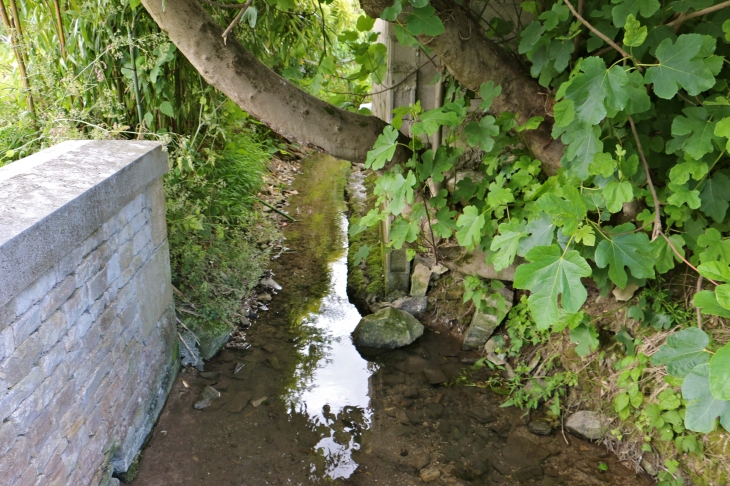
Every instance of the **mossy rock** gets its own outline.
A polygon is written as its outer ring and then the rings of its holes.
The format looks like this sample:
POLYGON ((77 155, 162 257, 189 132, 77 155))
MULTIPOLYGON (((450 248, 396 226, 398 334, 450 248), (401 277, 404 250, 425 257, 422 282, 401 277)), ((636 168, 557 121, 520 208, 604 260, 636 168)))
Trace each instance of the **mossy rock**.
POLYGON ((230 335, 231 329, 225 322, 217 320, 208 320, 200 322, 190 322, 187 324, 190 329, 197 337, 199 341, 199 349, 201 357, 206 360, 210 359, 218 353, 229 339, 230 335))
POLYGON ((409 345, 422 335, 424 331, 424 327, 416 318, 404 311, 391 307, 386 307, 375 313, 362 318, 352 335, 356 345, 377 348, 396 348, 409 345))

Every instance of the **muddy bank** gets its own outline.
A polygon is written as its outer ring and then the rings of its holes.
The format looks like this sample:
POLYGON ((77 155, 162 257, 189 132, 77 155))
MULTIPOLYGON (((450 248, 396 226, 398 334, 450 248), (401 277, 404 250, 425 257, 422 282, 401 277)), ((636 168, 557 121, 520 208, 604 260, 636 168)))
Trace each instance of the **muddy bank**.
POLYGON ((191 368, 180 373, 161 418, 141 459, 134 485, 277 485, 322 483, 364 485, 468 484, 615 485, 651 484, 622 467, 604 449, 562 434, 560 428, 546 436, 534 434, 520 410, 499 408, 500 398, 480 388, 446 386, 465 374, 476 354, 460 351, 461 343, 427 329, 420 339, 406 348, 363 355, 352 346, 349 334, 361 317, 346 297, 346 247, 343 193, 348 165, 321 155, 305 161, 303 174, 293 185, 298 194, 291 199, 291 212, 299 221, 285 229, 288 250, 272 263, 274 277, 283 287, 245 333, 249 351, 226 349, 207 364, 203 373, 191 368), (199 410, 194 406, 207 385, 221 395, 199 410), (602 462, 608 471, 599 471, 602 462))

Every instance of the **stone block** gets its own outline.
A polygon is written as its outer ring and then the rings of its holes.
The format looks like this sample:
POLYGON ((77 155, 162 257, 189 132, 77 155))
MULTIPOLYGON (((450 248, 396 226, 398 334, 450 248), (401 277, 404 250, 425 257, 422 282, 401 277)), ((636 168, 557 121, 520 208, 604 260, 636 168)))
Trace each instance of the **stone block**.
POLYGON ((54 409, 61 410, 66 410, 74 399, 74 395, 69 392, 70 387, 67 381, 71 374, 71 368, 67 362, 61 362, 56 368, 51 375, 46 378, 41 385, 42 399, 43 406, 46 407, 53 402, 54 409))
POLYGON ((42 274, 30 285, 15 296, 16 308, 16 315, 22 315, 32 306, 39 302, 56 284, 56 271, 53 269, 42 274))
POLYGON ((16 310, 16 303, 14 299, 4 305, 0 307, 0 330, 1 330, 8 326, 13 322, 14 322, 17 315, 16 310))
POLYGON ((18 406, 14 412, 7 418, 15 424, 19 435, 27 435, 31 425, 43 410, 42 401, 42 393, 40 388, 36 388, 36 390, 18 406))
POLYGON ((87 254, 74 272, 74 276, 77 287, 81 287, 95 275, 98 273, 102 266, 99 252, 93 251, 91 253, 87 254))
POLYGON ((12 324, 14 341, 19 347, 31 334, 37 330, 41 323, 40 316, 40 308, 36 305, 27 310, 25 313, 12 324))
POLYGON ((164 190, 162 180, 154 181, 149 187, 148 192, 148 198, 150 202, 150 207, 151 211, 149 219, 152 232, 152 241, 155 248, 160 246, 167 238, 167 231, 164 190))
POLYGON ((107 280, 110 285, 114 282, 121 276, 122 268, 120 262, 120 256, 118 252, 115 252, 108 261, 106 266, 107 270, 107 280))
POLYGON ((15 344, 13 336, 13 330, 11 327, 7 327, 0 332, 0 367, 2 367, 2 361, 4 357, 8 357, 14 352, 15 348, 15 344))
POLYGON ((131 225, 132 231, 136 234, 147 222, 147 215, 146 211, 142 211, 135 215, 129 223, 130 227, 131 225))
POLYGON ((144 226, 141 230, 134 235, 133 240, 133 253, 136 255, 140 253, 143 249, 146 246, 150 243, 152 239, 152 235, 150 226, 144 226))
POLYGON ((19 346, 15 350, 12 355, 5 359, 0 373, 7 382, 9 387, 13 387, 26 376, 37 363, 41 355, 42 343, 39 334, 35 333, 29 337, 19 346))
POLYGON ((42 347, 41 353, 45 353, 62 340, 62 338, 66 333, 66 318, 62 311, 57 311, 44 321, 40 327, 38 333, 41 335, 42 347))
POLYGON ((134 278, 134 285, 136 289, 146 289, 139 294, 140 314, 143 323, 157 323, 165 310, 172 301, 172 290, 169 259, 169 251, 167 244, 163 244, 145 264, 134 278))
POLYGON ((107 265, 102 269, 87 282, 87 293, 89 302, 94 302, 101 296, 108 287, 109 280, 108 279, 108 271, 109 267, 107 265))
POLYGON ((74 273, 83 259, 85 255, 83 246, 77 246, 72 249, 64 256, 60 260, 57 267, 57 281, 61 281, 74 273))
POLYGON ((17 409, 18 406, 40 386, 44 378, 42 371, 39 367, 35 367, 20 381, 14 385, 0 401, 0 424, 17 409))
POLYGON ((42 300, 40 305, 41 313, 41 320, 44 321, 68 300, 76 289, 76 284, 74 276, 70 275, 67 276, 48 293, 42 300))
POLYGON ((419 262, 416 262, 411 278, 411 282, 410 295, 414 297, 421 297, 426 295, 432 273, 429 267, 419 262))
POLYGON ((17 439, 13 447, 5 454, 0 459, 0 478, 2 478, 4 484, 12 485, 18 479, 28 466, 31 457, 27 438, 20 436, 17 439))
POLYGON ((77 289, 62 307, 63 312, 66 316, 67 326, 74 324, 81 314, 90 306, 87 297, 87 290, 85 286, 77 288, 77 289))
POLYGON ((4 422, 0 423, 0 458, 2 458, 14 445, 17 439, 18 433, 15 424, 9 421, 4 422))
POLYGON ((66 358, 66 353, 65 348, 62 342, 59 342, 39 359, 39 364, 45 377, 49 377, 55 370, 59 363, 66 358))
POLYGON ((495 308, 495 303, 492 299, 487 301, 487 305, 494 309, 489 312, 485 313, 478 311, 474 313, 471 323, 464 336, 463 349, 475 349, 484 345, 489 339, 495 330, 506 316, 512 306, 514 295, 509 289, 503 288, 498 291, 504 298, 506 310, 503 313, 495 308))
POLYGON ((407 257, 406 249, 394 249, 385 253, 385 288, 386 295, 396 291, 408 292, 410 280, 410 262, 407 257))

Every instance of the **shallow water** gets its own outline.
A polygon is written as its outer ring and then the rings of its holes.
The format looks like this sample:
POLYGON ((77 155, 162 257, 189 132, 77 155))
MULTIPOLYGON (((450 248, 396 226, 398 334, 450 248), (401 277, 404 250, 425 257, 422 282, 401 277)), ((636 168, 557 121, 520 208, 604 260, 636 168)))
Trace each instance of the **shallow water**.
POLYGON ((349 165, 321 155, 310 158, 294 186, 300 194, 292 199, 292 212, 299 221, 286 229, 288 252, 273 262, 275 279, 284 287, 248 331, 249 351, 225 350, 206 364, 206 379, 193 369, 180 374, 147 448, 143 453, 135 485, 234 485, 295 484, 420 485, 419 471, 426 467, 438 470, 440 475, 431 484, 469 484, 616 485, 649 484, 624 468, 599 447, 559 434, 543 437, 530 434, 521 411, 499 408, 500 398, 479 388, 430 385, 423 369, 441 370, 451 382, 466 371, 460 359, 474 355, 461 352, 459 343, 427 330, 422 338, 406 348, 361 356, 349 338, 361 316, 346 296, 346 223, 343 193, 349 165), (220 391, 222 396, 202 411, 191 407, 206 384, 220 391), (600 462, 608 464, 608 473, 597 470, 600 462))

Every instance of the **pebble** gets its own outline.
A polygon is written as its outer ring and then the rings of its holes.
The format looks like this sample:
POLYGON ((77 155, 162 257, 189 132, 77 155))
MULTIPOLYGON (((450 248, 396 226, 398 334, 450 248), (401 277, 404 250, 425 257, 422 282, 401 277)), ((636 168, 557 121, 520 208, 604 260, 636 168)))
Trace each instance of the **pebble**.
POLYGON ((267 400, 267 397, 265 396, 251 401, 251 404, 254 406, 252 407, 257 407, 261 405, 263 402, 267 400))
POLYGON ((257 296, 257 299, 262 302, 269 302, 272 300, 272 296, 270 294, 266 293, 262 293, 257 296))
POLYGON ((447 378, 441 369, 437 368, 424 368, 424 374, 429 383, 433 385, 438 385, 446 382, 447 378))
POLYGON ((434 467, 426 467, 420 471, 420 477, 423 482, 427 483, 435 480, 439 478, 441 474, 438 468, 434 467))
POLYGON ((210 386, 205 386, 202 391, 198 399, 194 405, 193 405, 195 409, 201 410, 210 406, 213 401, 221 396, 220 392, 210 386))
POLYGON ((275 290, 281 290, 282 288, 277 282, 270 278, 265 278, 260 281, 260 285, 267 287, 272 288, 275 290))
POLYGON ((234 374, 236 374, 243 369, 244 365, 243 363, 238 362, 235 367, 234 370, 234 374))
POLYGON ((543 436, 550 436, 552 433, 552 426, 547 420, 541 419, 533 420, 527 425, 529 429, 533 434, 543 436))

